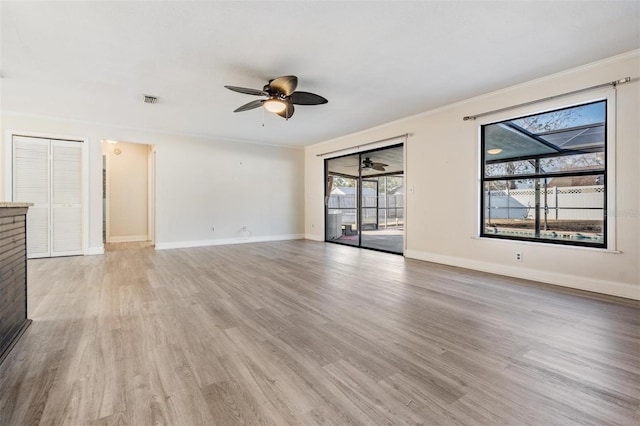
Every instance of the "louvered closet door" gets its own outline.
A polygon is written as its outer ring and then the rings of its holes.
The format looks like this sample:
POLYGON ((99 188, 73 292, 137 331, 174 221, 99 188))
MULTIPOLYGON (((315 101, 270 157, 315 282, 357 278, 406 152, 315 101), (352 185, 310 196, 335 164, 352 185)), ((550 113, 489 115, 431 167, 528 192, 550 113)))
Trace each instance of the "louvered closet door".
POLYGON ((28 211, 27 218, 27 254, 29 258, 44 257, 50 256, 50 156, 50 141, 46 139, 13 136, 13 200, 19 202, 30 202, 34 204, 28 211))
POLYGON ((51 256, 58 256, 82 254, 82 199, 81 176, 82 142, 51 140, 51 147, 51 256))
POLYGON ((29 208, 27 216, 27 257, 32 258, 83 254, 82 239, 83 231, 82 198, 82 142, 44 139, 32 137, 13 136, 13 201, 33 202, 34 206, 29 208))

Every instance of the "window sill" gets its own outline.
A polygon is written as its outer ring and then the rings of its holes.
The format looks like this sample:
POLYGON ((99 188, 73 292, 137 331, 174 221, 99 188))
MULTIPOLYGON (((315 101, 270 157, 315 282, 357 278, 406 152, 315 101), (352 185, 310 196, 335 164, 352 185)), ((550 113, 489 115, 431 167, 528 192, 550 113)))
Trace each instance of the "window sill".
POLYGON ((601 253, 616 254, 622 254, 623 252, 618 250, 605 248, 601 248, 569 245, 561 244, 551 244, 542 242, 526 241, 513 240, 500 238, 493 238, 476 236, 472 236, 471 239, 479 240, 484 241, 494 241, 498 242, 514 244, 529 245, 540 246, 550 248, 550 247, 557 248, 577 250, 581 250, 592 251, 601 253))

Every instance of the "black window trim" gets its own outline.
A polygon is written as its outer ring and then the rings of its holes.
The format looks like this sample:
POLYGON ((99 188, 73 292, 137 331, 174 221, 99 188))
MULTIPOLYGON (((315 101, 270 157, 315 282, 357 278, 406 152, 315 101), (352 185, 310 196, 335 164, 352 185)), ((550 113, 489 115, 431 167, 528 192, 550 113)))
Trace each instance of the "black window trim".
MULTIPOLYGON (((479 128, 480 140, 480 168, 479 191, 480 195, 479 202, 480 209, 479 220, 479 237, 484 238, 522 242, 528 242, 575 247, 584 247, 596 249, 615 250, 609 247, 608 191, 609 145, 609 116, 610 98, 605 96, 597 99, 573 104, 569 106, 547 109, 540 112, 532 113, 480 124, 479 128), (567 176, 584 176, 587 175, 603 175, 604 194, 603 201, 603 243, 592 243, 577 241, 530 237, 521 237, 510 235, 503 235, 486 233, 484 221, 485 217, 485 207, 484 192, 485 182, 527 179, 531 180, 567 176), (602 102, 605 103, 604 140, 604 147, 591 150, 576 150, 514 158, 508 158, 507 161, 532 160, 580 153, 599 152, 604 152, 604 168, 567 172, 537 173, 503 176, 505 175, 486 177, 486 164, 505 162, 505 158, 486 163, 485 134, 483 128, 490 125, 573 108, 602 102)), ((537 213, 535 221, 540 221, 537 213)))

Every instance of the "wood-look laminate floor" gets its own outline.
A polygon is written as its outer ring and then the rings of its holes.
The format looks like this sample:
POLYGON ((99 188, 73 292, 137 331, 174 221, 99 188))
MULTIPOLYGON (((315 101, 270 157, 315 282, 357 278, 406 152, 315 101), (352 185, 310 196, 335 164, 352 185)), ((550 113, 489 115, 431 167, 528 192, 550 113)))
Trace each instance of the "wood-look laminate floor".
POLYGON ((388 424, 637 425, 640 419, 640 312, 635 302, 586 294, 482 273, 408 260, 396 255, 308 241, 281 242, 160 251, 134 244, 117 245, 102 256, 29 260, 29 313, 34 322, 0 368, 0 425, 76 425, 89 424, 147 425, 348 424, 379 425, 388 424))

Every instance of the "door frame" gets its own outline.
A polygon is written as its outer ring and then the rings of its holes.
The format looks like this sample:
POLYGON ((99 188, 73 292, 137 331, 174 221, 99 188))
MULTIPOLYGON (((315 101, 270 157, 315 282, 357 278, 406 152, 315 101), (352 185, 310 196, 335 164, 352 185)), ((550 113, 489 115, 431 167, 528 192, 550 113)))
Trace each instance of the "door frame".
POLYGON ((101 153, 103 170, 103 177, 104 181, 101 186, 103 191, 104 207, 103 205, 104 210, 103 214, 104 238, 103 244, 109 243, 110 239, 110 216, 109 195, 110 191, 109 176, 109 164, 110 160, 108 155, 101 153))
POLYGON ((148 239, 154 247, 156 243, 156 154, 156 145, 148 145, 149 149, 148 160, 148 232, 148 239))

